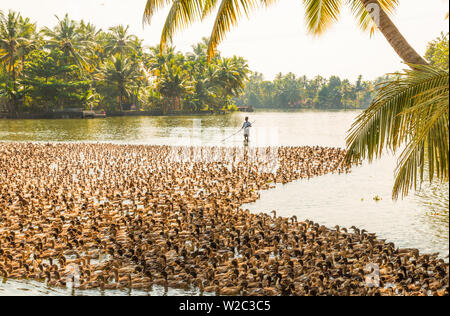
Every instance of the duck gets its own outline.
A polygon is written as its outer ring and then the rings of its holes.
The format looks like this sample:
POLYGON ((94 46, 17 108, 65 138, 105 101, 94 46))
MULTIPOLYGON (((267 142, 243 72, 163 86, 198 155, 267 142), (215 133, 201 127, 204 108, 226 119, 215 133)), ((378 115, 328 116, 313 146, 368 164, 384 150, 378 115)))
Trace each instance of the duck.
POLYGON ((81 290, 100 288, 105 291, 113 289, 148 289, 155 285, 172 288, 196 287, 200 292, 224 295, 391 295, 448 294, 448 265, 435 254, 420 254, 416 249, 400 249, 363 229, 353 226, 349 229, 337 226, 331 229, 307 219, 301 220, 295 215, 289 218, 278 215, 276 209, 269 213, 253 213, 241 206, 245 203, 257 201, 261 191, 271 189, 275 184, 316 177, 326 174, 352 172, 344 163, 345 150, 320 146, 284 147, 267 149, 210 147, 188 147, 102 144, 62 144, 0 143, 0 173, 6 175, 4 183, 0 183, 0 276, 15 279, 30 279, 46 282, 48 286, 63 287, 70 274, 79 273, 81 290), (369 263, 376 263, 380 269, 380 283, 396 285, 393 291, 367 290, 364 269, 369 263), (267 160, 276 164, 270 167, 267 160))

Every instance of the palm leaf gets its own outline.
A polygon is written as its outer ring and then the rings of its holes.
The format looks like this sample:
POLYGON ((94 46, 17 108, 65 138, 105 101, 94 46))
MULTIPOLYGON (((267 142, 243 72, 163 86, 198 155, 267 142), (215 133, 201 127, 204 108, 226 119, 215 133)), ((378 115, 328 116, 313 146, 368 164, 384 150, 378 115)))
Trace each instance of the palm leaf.
POLYGON ((337 21, 342 7, 342 0, 302 0, 305 8, 305 15, 307 27, 308 32, 315 35, 319 35, 324 33, 331 25, 337 21))
POLYGON ((204 3, 202 15, 202 19, 204 19, 210 15, 214 10, 217 6, 218 2, 218 0, 205 0, 204 3))
MULTIPOLYGON (((328 30, 330 26, 337 22, 344 2, 344 0, 302 0, 305 7, 305 15, 308 33, 315 35, 321 35, 328 30)), ((366 8, 361 0, 345 0, 345 3, 349 6, 351 11, 355 17, 361 29, 364 31, 370 30, 371 35, 375 32, 376 28, 375 24, 366 8)), ((393 13, 398 5, 398 0, 377 0, 383 10, 388 14, 393 13)))
POLYGON ((224 39, 226 33, 230 31, 232 26, 236 26, 239 21, 242 17, 244 15, 248 16, 251 10, 255 9, 261 1, 253 0, 222 0, 219 7, 218 11, 211 34, 210 39, 207 55, 209 60, 213 58, 216 53, 218 44, 224 39))
MULTIPOLYGON (((376 32, 376 26, 369 13, 366 9, 363 3, 359 0, 347 0, 347 3, 352 13, 356 19, 361 30, 366 31, 370 31, 371 36, 376 32)), ((399 0, 377 0, 383 10, 388 14, 393 14, 398 5, 399 0)))
POLYGON ((162 52, 167 42, 172 42, 172 39, 175 32, 183 29, 194 22, 202 19, 203 5, 204 0, 178 0, 174 1, 166 19, 162 32, 160 46, 160 51, 162 52))
POLYGON ((427 167, 430 181, 436 176, 443 180, 448 180, 449 171, 448 160, 448 118, 449 72, 432 66, 424 66, 410 65, 414 68, 398 75, 397 79, 384 84, 379 90, 377 95, 371 106, 358 117, 350 129, 347 139, 348 150, 346 160, 350 163, 366 158, 370 161, 381 156, 385 146, 394 152, 406 144, 406 147, 400 157, 396 171, 396 177, 393 192, 393 198, 397 198, 401 192, 404 197, 411 187, 415 187, 418 182, 422 182, 424 173, 427 167))
POLYGON ((165 7, 171 3, 173 1, 169 0, 148 0, 145 7, 144 11, 143 20, 143 24, 146 24, 144 23, 150 24, 153 16, 155 12, 165 7))

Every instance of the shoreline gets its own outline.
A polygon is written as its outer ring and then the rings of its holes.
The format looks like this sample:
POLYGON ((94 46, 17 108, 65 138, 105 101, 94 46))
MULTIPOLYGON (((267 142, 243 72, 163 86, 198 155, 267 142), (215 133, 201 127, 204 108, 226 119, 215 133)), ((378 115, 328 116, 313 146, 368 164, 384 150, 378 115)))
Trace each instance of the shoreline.
MULTIPOLYGON (((194 116, 214 116, 227 115, 235 113, 242 113, 250 115, 256 114, 259 112, 311 112, 331 112, 354 111, 362 111, 365 109, 337 109, 333 108, 327 109, 303 108, 282 109, 280 108, 255 108, 253 112, 248 112, 236 110, 237 111, 220 111, 216 112, 212 111, 188 112, 177 112, 164 114, 160 111, 132 111, 120 113, 117 112, 107 113, 106 114, 106 118, 110 117, 166 117, 183 116, 187 117, 194 116)), ((19 113, 18 116, 13 117, 12 115, 5 113, 0 113, 0 120, 28 120, 51 119, 78 119, 83 118, 81 111, 79 112, 57 112, 35 113, 19 113)), ((105 118, 105 117, 93 117, 89 116, 85 119, 100 118, 105 118)), ((93 111, 85 111, 89 113, 93 111)))
POLYGON ((153 117, 176 116, 208 116, 225 115, 237 112, 239 111, 223 111, 215 112, 211 111, 191 112, 176 112, 163 114, 162 112, 158 111, 134 111, 119 113, 110 113, 102 114, 94 113, 96 114, 91 114, 92 111, 85 111, 73 112, 67 111, 69 112, 57 112, 35 113, 20 113, 14 116, 9 114, 0 114, 0 119, 7 120, 27 120, 50 119, 92 119, 97 118, 120 117, 153 117), (82 112, 84 112, 91 112, 88 114, 82 112))

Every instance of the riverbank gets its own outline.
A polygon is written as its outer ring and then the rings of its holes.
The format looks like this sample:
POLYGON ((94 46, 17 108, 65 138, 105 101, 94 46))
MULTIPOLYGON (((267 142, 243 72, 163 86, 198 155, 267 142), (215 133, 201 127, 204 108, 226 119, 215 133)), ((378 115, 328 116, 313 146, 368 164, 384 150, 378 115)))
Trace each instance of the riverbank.
POLYGON ((259 190, 268 190, 276 183, 285 183, 335 172, 347 172, 341 161, 345 153, 342 149, 317 147, 246 148, 143 146, 122 146, 106 144, 50 144, 0 143, 0 172, 6 176, 0 186, 0 204, 4 205, 2 216, 7 220, 0 222, 0 236, 2 243, 1 262, 5 262, 0 272, 4 277, 15 278, 45 279, 49 286, 65 286, 73 267, 79 267, 80 289, 148 288, 159 285, 177 288, 197 287, 202 292, 233 295, 448 295, 448 265, 434 255, 421 254, 415 249, 397 249, 394 245, 355 227, 352 232, 340 227, 331 229, 308 220, 300 221, 294 216, 290 218, 248 212, 239 206, 259 199, 259 190), (368 288, 365 268, 369 263, 380 268, 379 288, 368 288), (32 251, 34 256, 24 255, 32 251))
POLYGON ((146 111, 127 111, 121 112, 85 111, 82 110, 78 111, 61 111, 53 112, 31 113, 20 113, 14 114, 4 113, 0 113, 0 119, 25 119, 29 120, 36 119, 69 119, 92 118, 119 117, 136 117, 143 116, 141 117, 150 116, 194 116, 217 115, 223 115, 232 112, 228 111, 204 111, 190 112, 180 111, 168 113, 164 113, 158 110, 146 111))

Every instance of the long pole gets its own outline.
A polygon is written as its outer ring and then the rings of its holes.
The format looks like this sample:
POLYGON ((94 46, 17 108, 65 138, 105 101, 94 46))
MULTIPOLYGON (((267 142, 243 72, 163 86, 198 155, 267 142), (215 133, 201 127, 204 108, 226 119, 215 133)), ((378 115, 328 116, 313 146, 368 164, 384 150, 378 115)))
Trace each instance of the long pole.
MULTIPOLYGON (((244 128, 243 127, 235 133, 224 139, 221 141, 223 142, 234 136, 240 132, 242 132, 240 131, 244 128)), ((254 121, 252 122, 250 123, 253 124, 256 122, 254 121)))

